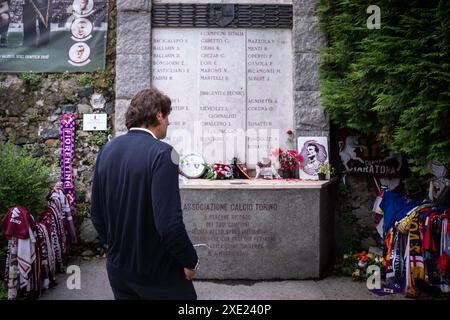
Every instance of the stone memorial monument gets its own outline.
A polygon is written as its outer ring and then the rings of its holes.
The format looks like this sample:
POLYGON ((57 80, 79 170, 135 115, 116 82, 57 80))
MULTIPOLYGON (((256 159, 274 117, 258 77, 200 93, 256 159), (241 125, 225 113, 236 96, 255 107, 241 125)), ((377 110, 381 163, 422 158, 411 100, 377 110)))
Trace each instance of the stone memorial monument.
MULTIPOLYGON (((166 142, 174 146, 180 154, 200 153, 208 163, 230 163, 236 156, 250 168, 277 147, 285 148, 286 131, 293 128, 297 136, 329 136, 329 123, 320 102, 318 69, 319 51, 324 42, 319 32, 315 10, 317 0, 237 0, 233 1, 203 0, 118 0, 116 83, 116 135, 125 134, 124 115, 133 94, 152 85, 171 96, 173 109, 166 142)), ((250 180, 212 181, 194 179, 181 186, 184 220, 191 238, 197 246, 202 266, 198 276, 204 279, 303 279, 320 277, 332 258, 333 238, 333 181, 272 181, 250 180)))

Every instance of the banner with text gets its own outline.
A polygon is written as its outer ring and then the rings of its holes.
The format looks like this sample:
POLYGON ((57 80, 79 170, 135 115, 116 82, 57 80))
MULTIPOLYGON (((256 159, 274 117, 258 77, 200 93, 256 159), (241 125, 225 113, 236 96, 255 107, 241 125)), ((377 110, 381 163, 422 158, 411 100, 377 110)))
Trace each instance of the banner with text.
POLYGON ((373 136, 366 136, 344 130, 341 130, 338 137, 339 151, 339 155, 342 167, 342 172, 353 175, 371 175, 375 177, 398 178, 402 178, 408 176, 409 172, 406 162, 401 155, 393 152, 386 147, 373 136))
POLYGON ((108 14, 108 0, 0 0, 0 72, 90 72, 103 69, 105 65, 105 60, 108 14))

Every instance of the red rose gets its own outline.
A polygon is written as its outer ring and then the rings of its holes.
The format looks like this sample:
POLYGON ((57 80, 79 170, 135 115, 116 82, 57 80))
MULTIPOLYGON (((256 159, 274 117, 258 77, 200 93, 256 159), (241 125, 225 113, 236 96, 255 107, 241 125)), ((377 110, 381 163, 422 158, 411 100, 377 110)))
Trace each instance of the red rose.
POLYGON ((289 135, 293 135, 293 131, 292 130, 288 130, 287 133, 289 135))
POLYGON ((298 162, 302 162, 304 159, 302 155, 300 154, 297 155, 297 160, 298 162))

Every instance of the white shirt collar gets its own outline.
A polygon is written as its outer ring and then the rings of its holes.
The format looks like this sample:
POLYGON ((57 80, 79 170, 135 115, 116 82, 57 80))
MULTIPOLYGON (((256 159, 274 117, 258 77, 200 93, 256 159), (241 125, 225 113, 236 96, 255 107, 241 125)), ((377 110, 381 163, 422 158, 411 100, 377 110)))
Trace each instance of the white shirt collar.
POLYGON ((137 127, 133 127, 129 129, 129 131, 133 131, 137 130, 144 131, 150 134, 157 140, 158 140, 158 139, 153 132, 148 129, 144 128, 137 127))

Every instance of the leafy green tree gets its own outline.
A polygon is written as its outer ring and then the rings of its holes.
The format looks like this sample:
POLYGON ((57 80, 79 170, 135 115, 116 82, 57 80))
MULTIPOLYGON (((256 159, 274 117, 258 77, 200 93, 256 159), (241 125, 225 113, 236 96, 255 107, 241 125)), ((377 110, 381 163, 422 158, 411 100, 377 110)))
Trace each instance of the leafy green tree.
POLYGON ((381 10, 381 29, 369 29, 366 21, 371 16, 365 11, 374 2, 367 0, 321 0, 319 7, 320 26, 328 41, 328 45, 322 53, 322 61, 320 69, 322 84, 323 103, 333 122, 340 126, 355 129, 365 134, 374 134, 390 148, 406 155, 413 171, 423 174, 427 172, 426 166, 433 159, 449 164, 450 151, 450 2, 445 0, 414 1, 384 0, 375 2, 381 10))

